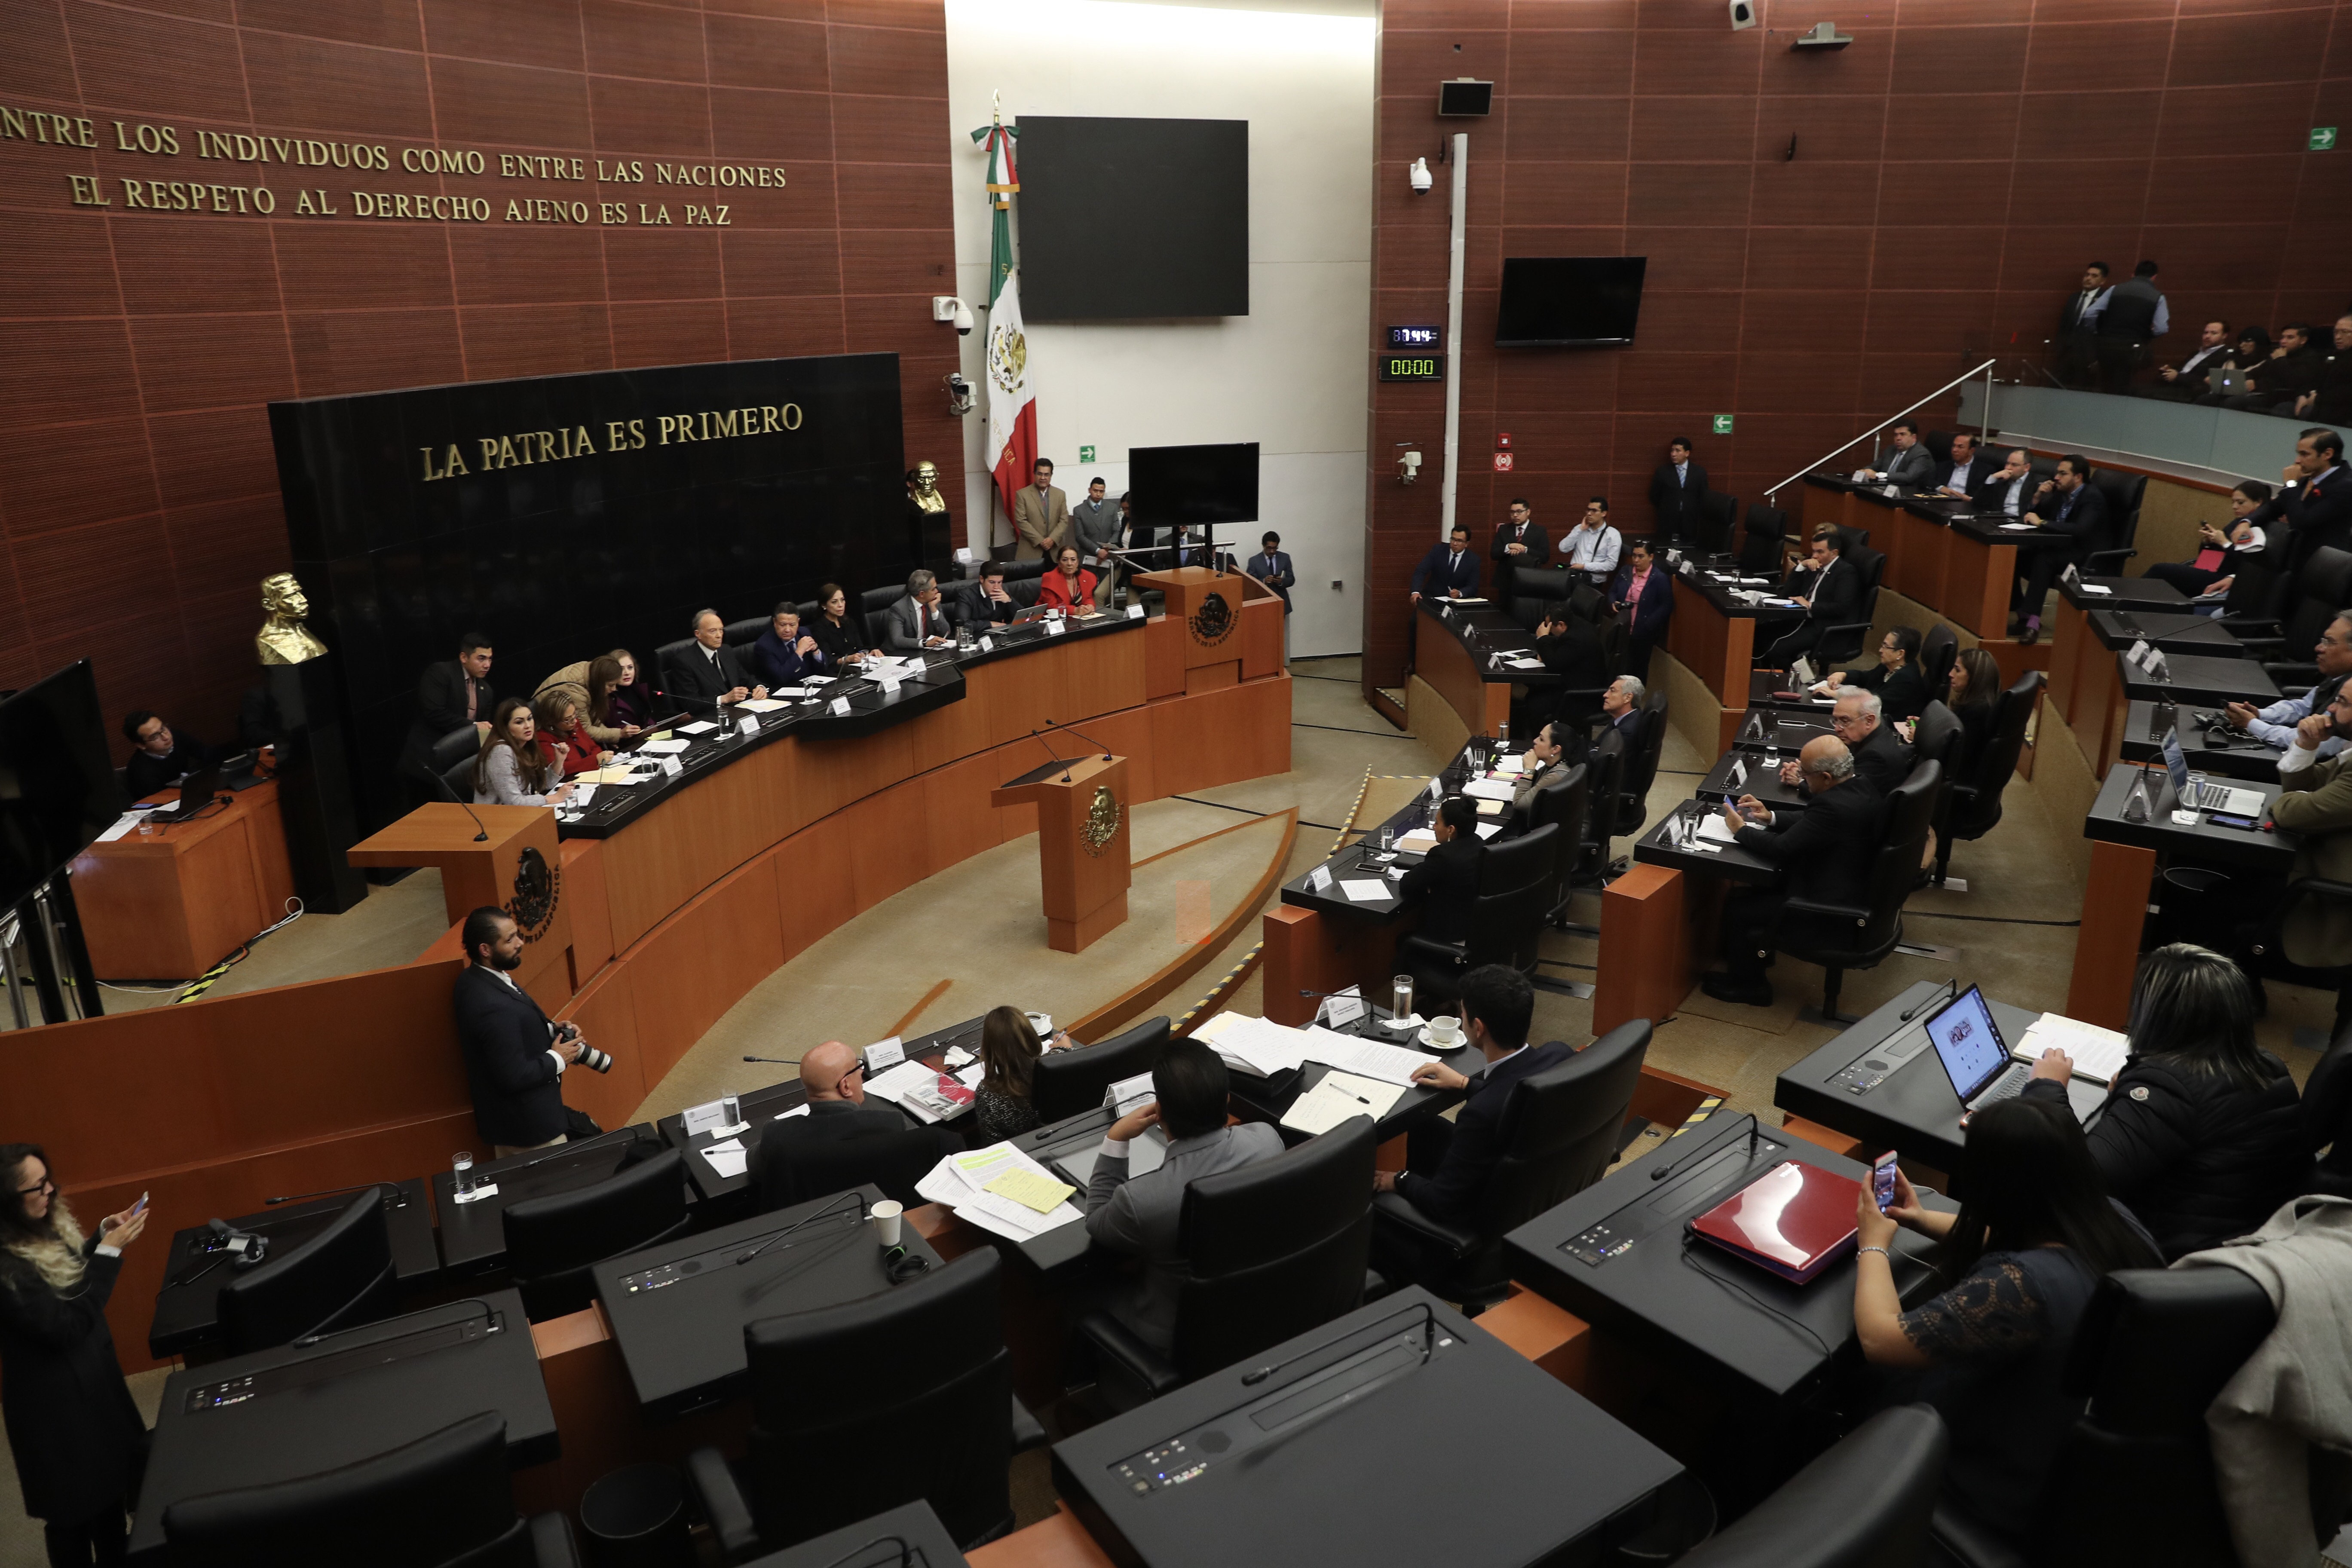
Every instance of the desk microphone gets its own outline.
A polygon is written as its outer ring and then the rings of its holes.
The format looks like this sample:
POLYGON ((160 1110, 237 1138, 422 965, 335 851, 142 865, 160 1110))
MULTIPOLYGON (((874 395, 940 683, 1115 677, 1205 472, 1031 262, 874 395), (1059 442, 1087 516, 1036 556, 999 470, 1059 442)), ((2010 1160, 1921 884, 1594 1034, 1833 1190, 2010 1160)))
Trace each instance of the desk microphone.
MULTIPOLYGON (((1666 1163, 1650 1172, 1650 1179, 1654 1182, 1662 1181, 1690 1161, 1717 1152, 1721 1145, 1711 1143, 1700 1148, 1695 1149, 1666 1163)), ((1753 1158, 1755 1148, 1760 1135, 1760 1123, 1753 1112, 1746 1114, 1750 1124, 1749 1145, 1749 1159, 1753 1158)))
POLYGON ((779 1065, 798 1066, 798 1063, 785 1058, 774 1058, 762 1056, 745 1055, 741 1059, 747 1063, 766 1063, 779 1065))
POLYGON ((264 1201, 267 1206, 344 1193, 359 1191, 363 1188, 392 1185, 392 1184, 374 1182, 365 1182, 341 1187, 308 1193, 268 1197, 264 1201))
MULTIPOLYGON (((1090 745, 1100 745, 1090 737, 1076 730, 1074 726, 1057 724, 1049 718, 1045 721, 1048 730, 1058 729, 1065 730, 1090 745)), ((1113 753, 1105 746, 1102 750, 1102 759, 1107 762, 1113 760, 1113 753)))
POLYGON ((464 800, 448 784, 445 776, 424 761, 416 764, 419 772, 429 777, 433 784, 444 795, 460 805, 476 824, 478 830, 472 842, 478 843, 487 842, 488 838, 486 828, 469 803, 464 800))
MULTIPOLYGON (((1939 999, 1937 994, 1933 994, 1928 997, 1899 1016, 1899 1022, 1906 1024, 1939 999)), ((1947 981, 1941 991, 1942 999, 1957 998, 1957 975, 1947 981)))
MULTIPOLYGON (((753 1248, 736 1257, 732 1261, 739 1266, 753 1260, 782 1240, 817 1220, 836 1216, 843 1211, 837 1199, 824 1208, 782 1228, 753 1248)), ((866 1217, 868 1204, 864 1193, 858 1189, 841 1195, 855 1200, 861 1219, 866 1217)))
MULTIPOLYGON (((1041 746, 1047 750, 1050 762, 1057 765, 1063 764, 1064 761, 1055 754, 1055 749, 1049 742, 1045 741, 1040 731, 1033 728, 1030 731, 1032 737, 1039 740, 1041 746)), ((1061 782, 1071 782, 1071 775, 1066 764, 1061 782)))

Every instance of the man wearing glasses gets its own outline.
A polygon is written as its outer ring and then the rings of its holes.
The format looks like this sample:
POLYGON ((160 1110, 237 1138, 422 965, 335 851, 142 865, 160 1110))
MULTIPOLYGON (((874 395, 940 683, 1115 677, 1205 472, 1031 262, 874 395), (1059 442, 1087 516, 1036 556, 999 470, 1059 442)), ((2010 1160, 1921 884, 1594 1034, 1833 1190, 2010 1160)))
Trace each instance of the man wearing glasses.
MULTIPOLYGON (((1855 775, 1864 778, 1883 795, 1908 778, 1914 753, 1883 721, 1883 703, 1875 692, 1841 688, 1831 719, 1831 727, 1851 753, 1855 775)), ((1782 783, 1794 786, 1802 786, 1802 775, 1798 761, 1783 762, 1780 773, 1782 783)))
MULTIPOLYGON (((864 1065, 860 1054, 841 1041, 828 1041, 809 1049, 799 1063, 799 1074, 805 1094, 806 1114, 788 1114, 745 1136, 747 1173, 758 1188, 762 1168, 786 1161, 791 1152, 880 1135, 899 1135, 919 1130, 895 1106, 867 1101, 864 1065)), ((961 1141, 940 1128, 940 1154, 961 1148, 961 1141)))

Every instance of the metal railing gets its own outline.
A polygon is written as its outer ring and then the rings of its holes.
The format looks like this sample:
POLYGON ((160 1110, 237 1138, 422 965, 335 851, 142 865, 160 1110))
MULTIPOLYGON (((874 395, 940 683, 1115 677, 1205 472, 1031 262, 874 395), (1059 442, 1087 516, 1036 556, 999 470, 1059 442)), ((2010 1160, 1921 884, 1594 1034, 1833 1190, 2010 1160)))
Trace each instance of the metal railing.
MULTIPOLYGON (((1984 374, 1986 382, 1986 419, 1990 419, 1991 372, 1998 360, 1990 358, 1891 416, 1870 429, 1831 450, 1766 490, 1763 494, 1768 504, 1773 503, 1779 490, 1817 470, 1824 463, 1860 442, 1874 441, 1881 432, 1895 422, 1980 374, 1984 374)), ((1982 437, 1989 438, 1990 426, 1988 423, 1982 428, 1982 437)))

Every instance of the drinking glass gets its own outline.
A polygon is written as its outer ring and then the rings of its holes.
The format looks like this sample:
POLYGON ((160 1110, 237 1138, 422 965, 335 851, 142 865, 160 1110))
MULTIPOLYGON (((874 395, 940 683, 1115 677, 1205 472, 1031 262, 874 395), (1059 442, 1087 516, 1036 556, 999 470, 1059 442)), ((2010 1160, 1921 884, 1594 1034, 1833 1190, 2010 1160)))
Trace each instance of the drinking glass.
POLYGON ((1379 833, 1379 849, 1383 856, 1391 853, 1393 846, 1393 829, 1383 825, 1379 833))
POLYGON ((455 1194, 461 1196, 470 1194, 474 1185, 473 1169, 474 1160, 470 1152, 457 1152, 452 1156, 453 1185, 455 1194))
POLYGON ((1401 974, 1392 977, 1391 1015, 1396 1019, 1409 1018, 1413 1013, 1414 982, 1411 975, 1401 974))
POLYGON ((732 1093, 722 1096, 721 1108, 722 1125, 733 1127, 742 1122, 740 1098, 732 1093))

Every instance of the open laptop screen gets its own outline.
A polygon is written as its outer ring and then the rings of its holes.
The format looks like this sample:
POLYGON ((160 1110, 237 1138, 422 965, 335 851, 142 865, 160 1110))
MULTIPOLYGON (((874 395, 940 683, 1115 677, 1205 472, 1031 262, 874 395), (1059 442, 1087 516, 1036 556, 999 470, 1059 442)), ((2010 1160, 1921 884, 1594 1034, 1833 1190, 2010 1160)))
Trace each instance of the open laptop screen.
POLYGON ((2171 783, 2175 801, 2186 805, 2189 770, 2176 730, 2168 730, 2161 745, 2161 753, 2171 783))
POLYGON ((1929 1018, 1925 1027, 1957 1094, 1965 1104, 2002 1071, 2010 1054, 1979 987, 1971 986, 1929 1018))

